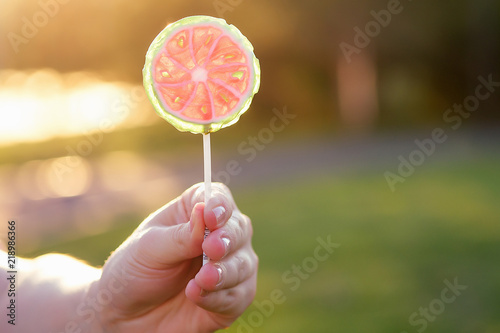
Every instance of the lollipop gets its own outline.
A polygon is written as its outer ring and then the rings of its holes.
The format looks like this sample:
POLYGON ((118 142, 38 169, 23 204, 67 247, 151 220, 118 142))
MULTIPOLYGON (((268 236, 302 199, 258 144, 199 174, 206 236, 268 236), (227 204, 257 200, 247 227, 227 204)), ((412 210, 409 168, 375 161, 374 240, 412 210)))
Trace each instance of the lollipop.
MULTIPOLYGON (((156 37, 148 49, 143 74, 145 90, 157 113, 179 130, 203 134, 204 160, 205 203, 211 195, 210 133, 231 125, 238 121, 240 116, 249 108, 254 94, 258 92, 260 83, 260 71, 259 62, 253 52, 253 47, 246 37, 235 27, 227 24, 225 20, 206 16, 191 16, 170 24, 156 37)), ((203 263, 207 263, 208 259, 204 254, 203 263)))

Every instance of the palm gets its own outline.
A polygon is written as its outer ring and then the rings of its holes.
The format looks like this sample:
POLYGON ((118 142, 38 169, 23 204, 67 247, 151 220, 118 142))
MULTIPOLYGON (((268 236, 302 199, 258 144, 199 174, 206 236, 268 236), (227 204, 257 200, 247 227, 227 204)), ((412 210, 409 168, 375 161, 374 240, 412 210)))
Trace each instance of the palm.
POLYGON ((199 307, 186 297, 185 291, 185 287, 189 280, 194 277, 201 264, 201 260, 193 260, 192 263, 184 263, 175 268, 154 274, 146 279, 137 279, 132 282, 138 286, 131 286, 132 290, 140 290, 139 295, 128 295, 127 300, 134 313, 126 313, 126 318, 134 318, 123 323, 120 332, 135 332, 142 331, 158 333, 162 332, 211 332, 217 328, 221 327, 218 321, 224 321, 215 314, 207 311, 199 307), (150 278, 155 275, 169 278, 150 278), (149 293, 144 290, 144 285, 148 286, 149 293), (131 302, 134 297, 137 303, 131 302), (179 286, 176 288, 171 288, 171 286, 179 286), (191 318, 187 322, 185 318, 191 318))

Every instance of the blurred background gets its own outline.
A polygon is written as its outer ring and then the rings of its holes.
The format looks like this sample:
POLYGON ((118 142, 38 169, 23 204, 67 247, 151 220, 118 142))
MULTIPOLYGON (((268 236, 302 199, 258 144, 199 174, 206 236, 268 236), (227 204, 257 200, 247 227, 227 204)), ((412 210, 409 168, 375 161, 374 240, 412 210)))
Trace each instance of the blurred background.
POLYGON ((500 3, 495 0, 385 0, 336 0, 310 1, 284 0, 136 1, 0 0, 0 215, 5 224, 0 233, 4 238, 9 218, 17 221, 18 253, 30 258, 47 252, 69 253, 98 267, 150 212, 179 195, 184 189, 202 180, 202 136, 179 132, 156 115, 142 88, 142 69, 148 45, 165 25, 186 16, 201 14, 220 17, 237 26, 251 41, 262 68, 261 88, 250 109, 237 124, 212 135, 213 178, 229 185, 241 210, 252 218, 255 231, 253 245, 260 258, 259 285, 256 302, 227 332, 500 332, 500 283, 500 175, 500 3), (456 291, 453 301, 442 300, 442 291, 450 286, 446 281, 468 287, 456 291), (317 257, 316 247, 329 241, 338 245, 327 257, 317 257))

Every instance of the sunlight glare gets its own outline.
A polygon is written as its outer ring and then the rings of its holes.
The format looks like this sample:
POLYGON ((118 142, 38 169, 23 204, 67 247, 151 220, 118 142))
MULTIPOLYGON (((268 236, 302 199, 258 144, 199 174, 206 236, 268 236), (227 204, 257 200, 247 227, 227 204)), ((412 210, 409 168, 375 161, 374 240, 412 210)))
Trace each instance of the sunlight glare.
MULTIPOLYGON (((106 82, 93 73, 81 72, 62 74, 50 69, 43 69, 29 72, 8 70, 0 71, 0 146, 22 142, 39 141, 59 137, 81 135, 100 128, 104 122, 109 127, 117 128, 140 107, 140 103, 131 103, 127 104, 133 91, 139 87, 134 85, 122 82, 106 82), (117 111, 117 105, 125 106, 131 111, 125 114, 117 111)), ((135 126, 139 126, 145 123, 140 121, 131 122, 135 126)))

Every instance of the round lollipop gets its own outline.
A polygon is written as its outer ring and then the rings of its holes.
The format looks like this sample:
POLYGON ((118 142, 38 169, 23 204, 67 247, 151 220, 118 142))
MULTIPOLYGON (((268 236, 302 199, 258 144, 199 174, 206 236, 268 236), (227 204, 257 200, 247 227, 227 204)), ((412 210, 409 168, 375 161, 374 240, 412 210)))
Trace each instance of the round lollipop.
MULTIPOLYGON (((260 71, 259 62, 253 52, 253 47, 246 37, 235 27, 227 24, 225 20, 206 16, 191 16, 170 24, 154 39, 147 52, 143 75, 145 90, 157 113, 179 130, 203 134, 204 159, 205 203, 210 196, 211 178, 210 143, 210 133, 235 123, 244 112, 249 108, 254 94, 258 92, 260 83, 260 71)), ((204 265, 208 260, 204 254, 203 259, 204 265)))

